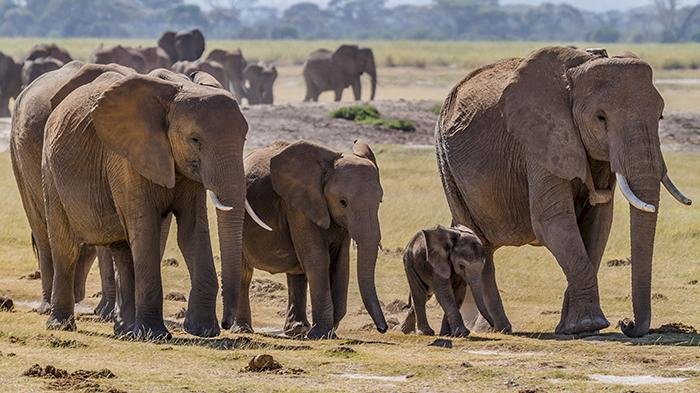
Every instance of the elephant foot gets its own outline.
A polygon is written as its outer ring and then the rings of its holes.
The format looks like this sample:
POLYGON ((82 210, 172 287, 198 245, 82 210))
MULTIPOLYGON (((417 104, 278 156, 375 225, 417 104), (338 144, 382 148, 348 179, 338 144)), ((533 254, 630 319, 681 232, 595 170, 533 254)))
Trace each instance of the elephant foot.
POLYGON ((235 315, 233 311, 231 310, 226 311, 225 309, 224 314, 222 318, 221 325, 221 326, 224 330, 228 330, 233 328, 235 324, 235 315))
POLYGON ((319 325, 315 325, 310 329, 306 335, 306 338, 315 340, 326 339, 336 339, 338 338, 335 331, 332 327, 324 327, 319 325))
POLYGON ((98 304, 94 309, 93 313, 98 316, 101 320, 106 322, 114 320, 113 313, 115 305, 115 299, 108 299, 103 296, 98 304))
POLYGON ((589 333, 601 330, 610 326, 609 322, 605 317, 600 307, 598 299, 595 293, 589 293, 570 295, 568 288, 565 297, 561 320, 556 328, 555 333, 565 335, 575 335, 589 333))
POLYGON ((249 322, 235 322, 231 328, 231 331, 235 333, 254 333, 254 329, 252 328, 252 324, 249 322))
POLYGON ((44 300, 43 299, 41 303, 35 310, 36 312, 41 315, 48 315, 51 311, 51 305, 49 301, 44 300))
POLYGON ((428 327, 421 328, 419 327, 418 329, 418 333, 421 335, 430 336, 434 336, 435 334, 434 330, 432 328, 428 327))
POLYGON ((451 330, 450 337, 466 337, 470 335, 470 331, 464 326, 463 325, 451 330))
POLYGON ((162 321, 151 323, 138 322, 134 324, 134 328, 127 335, 137 340, 150 341, 168 340, 172 338, 172 334, 167 329, 162 321))
POLYGON ((220 335, 220 329, 215 315, 211 315, 205 316, 200 313, 190 313, 188 312, 185 317, 184 326, 184 330, 188 333, 200 337, 214 337, 220 335))
POLYGON ((311 329, 310 325, 308 321, 287 321, 284 327, 284 332, 287 336, 295 338, 302 337, 306 336, 311 329))
POLYGON ((77 328, 74 316, 71 314, 58 314, 52 313, 49 318, 46 324, 47 330, 52 330, 73 331, 77 330, 77 328))

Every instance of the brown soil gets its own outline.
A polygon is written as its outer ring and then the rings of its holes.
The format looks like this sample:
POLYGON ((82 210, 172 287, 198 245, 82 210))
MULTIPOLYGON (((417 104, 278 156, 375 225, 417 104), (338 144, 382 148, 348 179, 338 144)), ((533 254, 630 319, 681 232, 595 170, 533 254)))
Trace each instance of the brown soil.
POLYGON ((181 293, 177 292, 170 292, 165 295, 164 299, 167 300, 181 302, 186 302, 187 300, 185 295, 181 293))
POLYGON ((287 295, 286 288, 284 284, 268 279, 262 278, 256 278, 252 280, 250 287, 250 296, 254 299, 260 300, 270 305, 284 308, 285 309, 279 312, 283 312, 286 316, 287 295))
POLYGON ((678 322, 672 323, 662 325, 658 328, 654 328, 650 329, 649 333, 666 334, 693 334, 693 335, 697 334, 697 330, 692 326, 688 325, 678 322))
POLYGON ((261 354, 253 357, 249 362, 248 366, 241 370, 241 372, 273 372, 277 374, 288 375, 290 374, 295 375, 306 373, 303 369, 295 368, 285 368, 270 355, 268 354, 261 354))
POLYGON ((43 368, 39 364, 35 364, 22 374, 29 377, 49 379, 46 386, 49 390, 72 391, 95 392, 120 392, 119 390, 101 386, 95 379, 109 379, 116 378, 116 375, 108 369, 96 370, 77 370, 71 373, 66 370, 54 367, 53 365, 48 365, 43 368))

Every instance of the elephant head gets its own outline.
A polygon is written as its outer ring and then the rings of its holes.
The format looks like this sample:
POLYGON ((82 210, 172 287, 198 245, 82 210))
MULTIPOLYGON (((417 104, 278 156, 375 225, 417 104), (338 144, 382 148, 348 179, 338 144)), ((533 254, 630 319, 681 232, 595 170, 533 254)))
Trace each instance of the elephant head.
POLYGON ((10 56, 8 56, 0 52, 0 116, 10 116, 9 103, 10 98, 13 98, 18 96, 21 90, 21 84, 22 64, 17 62, 10 56))
POLYGON ((35 60, 26 60, 22 67, 22 89, 26 88, 31 83, 40 76, 48 72, 59 69, 63 66, 63 63, 57 59, 50 57, 43 57, 35 60))
POLYGON ((339 69, 344 76, 346 86, 350 86, 353 79, 359 76, 363 73, 367 73, 371 79, 371 93, 370 100, 373 100, 376 92, 377 76, 376 66, 372 50, 368 48, 360 48, 355 45, 341 45, 332 55, 331 57, 334 68, 339 69))
MULTIPOLYGON (((626 335, 636 337, 648 333, 651 317, 650 293, 651 287, 651 273, 660 184, 664 184, 680 202, 691 204, 675 187, 669 179, 660 146, 658 130, 664 107, 664 101, 654 85, 651 66, 637 58, 609 58, 598 53, 590 53, 569 48, 549 47, 535 52, 520 63, 502 97, 502 109, 508 129, 524 147, 529 161, 534 162, 558 177, 570 180, 579 179, 586 184, 591 175, 589 159, 608 163, 611 172, 615 174, 622 193, 630 203, 631 226, 632 290, 634 322, 622 323, 622 330, 626 335)), ((615 179, 608 179, 608 187, 614 187, 615 179)))
POLYGON ((148 72, 160 68, 170 68, 173 64, 169 56, 162 48, 158 47, 138 47, 133 50, 141 54, 145 61, 145 71, 148 72))
POLYGON ((67 64, 73 60, 71 56, 67 50, 52 43, 53 44, 38 44, 33 46, 30 50, 25 59, 26 60, 35 60, 40 58, 49 57, 56 59, 62 63, 67 64))
POLYGON ((205 59, 220 63, 224 67, 229 83, 227 87, 232 93, 236 99, 240 102, 242 98, 246 96, 244 70, 247 64, 247 63, 240 50, 238 49, 231 52, 219 49, 215 49, 210 52, 205 59))
POLYGON ((177 60, 181 60, 194 61, 199 59, 202 55, 205 49, 205 40, 203 35, 199 29, 194 29, 189 31, 182 31, 175 34, 174 41, 174 46, 177 56, 177 60))
POLYGON ((377 296, 374 278, 376 261, 381 238, 378 211, 383 192, 379 179, 379 174, 374 154, 368 145, 360 140, 355 142, 352 154, 341 154, 332 150, 303 141, 289 145, 270 160, 270 170, 273 189, 289 204, 300 211, 311 221, 324 230, 334 224, 346 229, 348 234, 357 244, 357 279, 363 302, 379 331, 386 332, 387 326, 377 296))
POLYGON ((177 53, 175 49, 175 39, 176 33, 172 31, 167 31, 162 34, 157 43, 157 46, 164 50, 170 59, 171 63, 173 63, 179 60, 177 53))
POLYGON ((244 76, 248 83, 246 90, 246 94, 249 104, 253 105, 260 104, 273 104, 273 86, 278 74, 275 65, 260 63, 258 64, 251 64, 247 66, 244 71, 244 76))
POLYGON ((208 60, 198 60, 193 62, 187 61, 181 61, 174 63, 171 70, 190 76, 195 73, 200 72, 206 73, 215 78, 218 82, 217 86, 228 86, 228 80, 223 66, 217 62, 208 60))
POLYGON ((143 55, 136 49, 119 45, 105 48, 100 46, 91 54, 89 62, 97 64, 109 64, 114 63, 132 68, 138 72, 141 73, 147 72, 146 65, 146 61, 143 55))

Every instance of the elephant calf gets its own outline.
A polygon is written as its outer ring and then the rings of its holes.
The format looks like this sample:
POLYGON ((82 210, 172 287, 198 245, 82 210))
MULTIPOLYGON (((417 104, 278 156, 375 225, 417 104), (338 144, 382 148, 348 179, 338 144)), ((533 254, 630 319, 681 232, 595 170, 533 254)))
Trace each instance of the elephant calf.
POLYGON ((402 325, 402 331, 406 334, 414 332, 417 324, 419 332, 425 335, 434 335, 426 316, 426 302, 434 293, 444 313, 440 335, 461 337, 469 335, 470 331, 465 326, 459 310, 465 297, 467 284, 471 288, 472 294, 479 310, 490 323, 482 292, 481 278, 485 263, 485 254, 482 243, 472 230, 461 225, 451 228, 440 226, 430 229, 423 230, 416 234, 407 245, 403 256, 405 272, 409 283, 410 291, 409 303, 412 307, 402 325))

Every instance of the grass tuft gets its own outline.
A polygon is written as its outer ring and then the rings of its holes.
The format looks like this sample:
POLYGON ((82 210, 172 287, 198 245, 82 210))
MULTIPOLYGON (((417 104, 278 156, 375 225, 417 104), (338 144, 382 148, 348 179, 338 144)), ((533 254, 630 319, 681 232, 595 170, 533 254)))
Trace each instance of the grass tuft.
POLYGON ((359 124, 379 126, 406 132, 411 132, 415 131, 415 124, 412 120, 401 119, 383 118, 375 107, 368 104, 364 104, 362 105, 354 105, 342 107, 331 111, 330 115, 332 118, 349 120, 354 121, 359 124))

